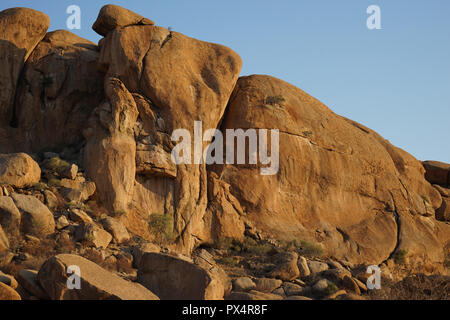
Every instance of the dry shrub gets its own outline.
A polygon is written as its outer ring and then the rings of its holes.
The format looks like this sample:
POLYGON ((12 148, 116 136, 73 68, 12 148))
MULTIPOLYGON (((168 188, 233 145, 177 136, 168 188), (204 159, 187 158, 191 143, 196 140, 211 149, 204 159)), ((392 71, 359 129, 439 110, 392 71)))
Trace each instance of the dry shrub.
POLYGON ((387 278, 382 278, 380 290, 369 290, 368 295, 371 299, 384 300, 450 300, 450 276, 434 275, 427 276, 423 274, 418 274, 416 275, 408 276, 401 281, 396 283, 387 278))
POLYGON ((85 252, 81 255, 85 258, 97 264, 101 265, 104 261, 101 253, 95 249, 89 248, 85 250, 85 252))
POLYGON ((91 200, 87 202, 87 207, 88 205, 89 209, 87 213, 93 218, 100 218, 104 215, 108 216, 108 212, 105 208, 98 204, 98 202, 94 200, 91 200))

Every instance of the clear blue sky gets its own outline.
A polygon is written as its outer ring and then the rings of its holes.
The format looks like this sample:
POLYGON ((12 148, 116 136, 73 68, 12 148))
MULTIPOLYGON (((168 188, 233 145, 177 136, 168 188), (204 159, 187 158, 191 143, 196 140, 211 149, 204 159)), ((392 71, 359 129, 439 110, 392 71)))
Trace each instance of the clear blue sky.
POLYGON ((137 12, 155 21, 157 25, 165 27, 171 26, 174 30, 199 39, 223 44, 232 48, 240 54, 244 62, 242 75, 255 74, 269 74, 292 83, 319 99, 337 113, 357 121, 375 130, 396 145, 411 153, 420 160, 430 159, 450 162, 450 1, 446 0, 309 0, 281 0, 277 1, 255 0, 173 0, 83 1, 49 0, 33 1, 1 0, 0 9, 18 6, 31 7, 47 13, 51 19, 51 30, 66 28, 66 9, 68 5, 75 4, 81 6, 82 18, 81 30, 72 30, 77 34, 96 42, 101 38, 90 29, 102 5, 109 3, 118 4, 137 12), (366 26, 366 9, 371 3, 381 7, 382 30, 368 30, 366 26))

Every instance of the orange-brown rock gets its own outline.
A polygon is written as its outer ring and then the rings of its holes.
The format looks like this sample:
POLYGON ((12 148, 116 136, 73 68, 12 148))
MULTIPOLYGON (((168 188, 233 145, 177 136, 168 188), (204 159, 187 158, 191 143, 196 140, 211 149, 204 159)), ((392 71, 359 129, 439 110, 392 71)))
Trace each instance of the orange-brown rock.
MULTIPOLYGON (((142 26, 131 26, 109 32, 101 45, 100 67, 110 76, 118 76, 130 92, 138 93, 142 97, 138 103, 143 130, 151 137, 151 132, 157 130, 162 141, 153 142, 169 153, 173 147, 167 141, 174 129, 184 128, 192 132, 195 120, 201 120, 205 129, 216 128, 224 112, 242 65, 240 57, 233 51, 221 45, 200 41, 160 27, 146 25, 142 26)), ((138 155, 139 173, 146 172, 137 177, 133 198, 136 211, 126 225, 131 231, 143 233, 132 226, 143 225, 135 219, 145 220, 150 212, 174 214, 175 233, 179 235, 177 243, 181 251, 190 252, 194 246, 200 243, 205 235, 204 219, 207 201, 207 175, 205 165, 178 165, 175 179, 167 174, 150 176, 144 165, 145 161, 156 163, 149 155, 138 155)), ((169 169, 164 165, 165 172, 174 172, 169 169)), ((165 158, 159 156, 158 161, 165 158)))
POLYGON ((138 116, 138 111, 133 97, 119 79, 108 77, 105 81, 105 91, 108 101, 103 103, 94 111, 90 121, 90 127, 84 131, 87 142, 84 153, 86 170, 87 175, 95 182, 99 198, 111 212, 125 211, 129 209, 133 190, 136 170, 135 158, 136 150, 136 144, 134 138, 133 128, 138 116))
POLYGON ((109 4, 102 7, 92 29, 102 36, 106 36, 108 32, 118 28, 121 28, 133 25, 154 25, 154 22, 118 5, 113 5, 109 4))
POLYGON ((142 257, 138 273, 138 282, 140 283, 164 300, 219 300, 223 299, 225 291, 223 279, 215 273, 211 273, 206 269, 192 263, 183 259, 164 254, 156 253, 145 253, 142 257))
POLYGON ((0 224, 0 252, 3 252, 8 250, 9 248, 9 240, 7 236, 3 230, 2 226, 0 224))
POLYGON ((49 18, 46 14, 32 9, 24 8, 11 8, 0 12, 0 87, 2 88, 0 92, 0 126, 8 126, 13 117, 13 107, 17 83, 24 63, 33 49, 45 35, 50 23, 49 18))
POLYGON ((279 142, 280 167, 277 174, 270 176, 261 176, 258 165, 218 165, 215 170, 218 176, 229 185, 229 191, 241 204, 246 220, 268 236, 284 240, 303 239, 322 243, 330 255, 353 262, 379 263, 387 259, 397 250, 404 249, 419 259, 442 262, 444 258, 443 247, 450 237, 449 226, 434 219, 434 212, 442 203, 441 195, 424 179, 425 171, 421 163, 404 151, 395 147, 371 130, 355 122, 337 115, 320 102, 294 86, 272 77, 256 75, 240 78, 231 98, 221 130, 229 129, 248 128, 278 129, 280 133, 279 142), (275 104, 270 97, 281 97, 275 104))
POLYGON ((0 154, 0 184, 10 185, 17 188, 29 187, 39 182, 41 175, 41 170, 38 164, 28 155, 24 153, 19 153, 15 154, 0 154))
POLYGON ((43 150, 61 150, 65 147, 78 145, 83 142, 82 132, 93 109, 99 105, 103 98, 103 77, 97 72, 98 47, 93 43, 65 30, 58 30, 47 34, 33 51, 26 63, 20 81, 15 107, 15 127, 13 131, 16 142, 15 150, 37 152, 43 150))
POLYGON ((22 300, 20 295, 12 288, 5 284, 1 282, 0 283, 0 300, 7 300, 5 301, 12 300, 22 300))
POLYGON ((40 269, 38 275, 38 280, 42 287, 52 300, 160 300, 157 296, 139 284, 125 280, 114 274, 102 268, 96 264, 86 259, 76 255, 68 254, 61 254, 47 260, 40 269), (67 285, 68 281, 74 285, 77 283, 72 279, 67 279, 74 273, 67 273, 69 266, 78 266, 80 271, 80 289, 74 289, 70 290, 67 285))

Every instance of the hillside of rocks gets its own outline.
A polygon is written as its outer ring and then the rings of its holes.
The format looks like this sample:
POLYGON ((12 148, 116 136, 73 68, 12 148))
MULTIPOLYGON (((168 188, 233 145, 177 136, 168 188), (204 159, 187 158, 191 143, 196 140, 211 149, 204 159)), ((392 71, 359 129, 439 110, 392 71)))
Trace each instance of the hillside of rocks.
POLYGON ((43 300, 98 299, 148 300, 169 299, 304 300, 317 299, 397 299, 402 298, 449 299, 450 237, 450 164, 433 161, 421 162, 365 126, 338 115, 312 96, 287 82, 267 75, 239 76, 243 62, 236 52, 222 45, 201 41, 159 26, 150 19, 118 6, 106 5, 100 11, 92 29, 103 37, 97 45, 66 30, 48 31, 50 19, 46 14, 28 8, 12 8, 0 12, 0 198, 0 300, 39 299, 43 300), (273 175, 261 175, 262 164, 175 164, 170 157, 176 143, 171 138, 174 129, 185 128, 194 136, 194 121, 202 121, 203 129, 279 129, 279 170, 273 175), (371 265, 380 266, 386 286, 380 291, 368 290, 366 268, 371 265), (67 267, 80 266, 81 289, 69 289, 67 267))

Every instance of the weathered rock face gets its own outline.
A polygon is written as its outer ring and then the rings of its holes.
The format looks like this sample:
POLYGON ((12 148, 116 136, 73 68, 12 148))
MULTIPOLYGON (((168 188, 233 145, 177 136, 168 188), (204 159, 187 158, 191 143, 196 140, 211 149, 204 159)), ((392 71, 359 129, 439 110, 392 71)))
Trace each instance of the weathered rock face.
POLYGON ((13 106, 17 83, 24 63, 28 57, 30 53, 44 36, 50 24, 49 17, 45 14, 35 10, 24 8, 12 8, 0 12, 0 87, 2 88, 0 92, 0 127, 8 126, 13 117, 13 106))
POLYGON ((436 161, 423 161, 423 165, 426 171, 425 178, 431 183, 440 185, 444 186, 449 185, 450 187, 450 164, 445 163, 436 161))
MULTIPOLYGON (((170 141, 170 135, 174 129, 183 128, 192 133, 195 120, 201 120, 205 129, 216 128, 224 112, 229 98, 240 71, 242 63, 238 55, 224 46, 203 42, 163 28, 149 25, 135 25, 110 31, 102 42, 99 64, 108 76, 119 77, 129 91, 139 94, 135 98, 140 112, 138 122, 141 126, 136 135, 138 146, 144 145, 137 155, 138 173, 133 196, 135 211, 129 214, 127 225, 130 230, 142 234, 146 230, 138 230, 143 224, 149 213, 168 213, 174 215, 175 229, 178 238, 177 242, 181 250, 188 252, 198 243, 197 239, 202 237, 207 198, 207 177, 205 165, 181 165, 174 170, 169 161, 173 145, 170 141)), ((103 15, 99 20, 105 20, 103 15)))
POLYGON ((155 253, 145 253, 142 257, 138 273, 138 282, 142 284, 161 298, 165 300, 219 300, 223 299, 225 290, 222 279, 212 274, 203 268, 185 260, 165 254, 155 253))
POLYGON ((29 186, 32 186, 38 182, 39 182, 41 175, 41 170, 38 164, 28 155, 24 153, 18 153, 16 154, 0 154, 0 184, 10 185, 14 187, 21 188, 29 186))
POLYGON ((230 186, 229 191, 241 204, 246 219, 258 229, 275 238, 302 238, 323 243, 329 254, 354 262, 379 263, 389 258, 394 251, 405 248, 411 255, 424 256, 431 261, 443 261, 442 245, 449 241, 449 226, 436 221, 433 216, 442 201, 440 195, 424 178, 424 170, 420 162, 402 150, 393 146, 370 129, 335 114, 321 103, 301 90, 283 81, 267 76, 252 76, 239 79, 223 122, 222 129, 253 128, 280 129, 279 143, 280 167, 276 175, 261 176, 258 165, 230 165, 216 166, 215 173, 230 186), (279 102, 273 103, 271 97, 280 97, 279 102))
POLYGON ((43 150, 61 150, 65 147, 72 146, 78 146, 83 140, 82 132, 93 109, 99 105, 103 98, 103 77, 97 72, 98 47, 93 43, 65 30, 49 32, 33 51, 26 63, 20 81, 15 107, 14 127, 18 127, 13 130, 15 140, 19 142, 15 148, 21 151, 36 152, 43 150))
POLYGON ((450 221, 450 190, 449 188, 445 188, 438 185, 433 185, 436 189, 441 194, 442 198, 442 203, 440 207, 436 210, 436 219, 443 221, 450 221))
POLYGON ((41 285, 52 300, 159 300, 157 296, 139 284, 127 281, 108 271, 102 268, 96 264, 86 259, 76 255, 62 254, 51 258, 44 263, 38 274, 38 279, 41 285), (67 284, 68 277, 67 270, 68 266, 78 266, 80 270, 81 285, 81 289, 77 290, 69 290, 67 284))
POLYGON ((99 198, 113 213, 129 209, 134 185, 136 169, 135 161, 136 147, 133 130, 138 114, 136 104, 133 98, 121 81, 115 78, 107 78, 105 82, 105 90, 108 100, 95 110, 90 120, 90 127, 84 131, 87 142, 85 149, 85 163, 87 175, 94 180, 97 187, 99 198))

